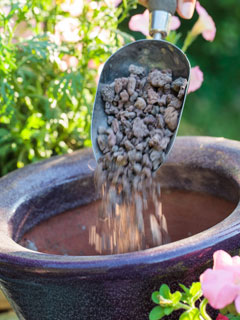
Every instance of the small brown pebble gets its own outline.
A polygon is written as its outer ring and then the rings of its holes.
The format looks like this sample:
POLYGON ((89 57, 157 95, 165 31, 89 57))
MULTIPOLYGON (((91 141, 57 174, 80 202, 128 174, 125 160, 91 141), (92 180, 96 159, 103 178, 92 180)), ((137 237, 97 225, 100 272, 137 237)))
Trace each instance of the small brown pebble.
POLYGON ((135 118, 136 117, 136 113, 134 112, 126 112, 125 115, 126 118, 131 119, 135 118))
POLYGON ((130 73, 140 76, 144 76, 145 74, 145 68, 140 66, 138 66, 131 64, 129 67, 129 73, 130 73))
POLYGON ((150 72, 148 76, 148 80, 153 87, 162 87, 166 84, 171 83, 172 79, 172 72, 169 70, 161 70, 163 71, 157 70, 156 69, 151 72, 150 72))
POLYGON ((151 169, 152 168, 152 164, 149 157, 147 153, 143 155, 142 161, 142 165, 147 167, 151 169))
POLYGON ((129 95, 127 91, 125 90, 120 93, 120 97, 122 102, 127 102, 129 98, 129 95))
POLYGON ((187 79, 180 77, 176 79, 172 82, 171 87, 175 92, 180 92, 178 91, 182 88, 185 89, 187 84, 187 79))
POLYGON ((150 168, 146 167, 144 167, 142 171, 142 174, 146 176, 147 178, 151 178, 151 172, 150 168))
POLYGON ((121 131, 118 131, 116 134, 116 144, 118 144, 118 146, 121 142, 123 138, 123 135, 121 131))
POLYGON ((144 113, 150 113, 152 111, 153 107, 153 105, 146 105, 148 106, 144 109, 144 113))
POLYGON ((178 96, 177 96, 181 101, 183 98, 185 93, 186 87, 181 87, 178 93, 178 96))
POLYGON ((153 170, 157 170, 161 163, 163 163, 165 158, 165 154, 161 151, 153 150, 150 155, 150 158, 152 162, 153 166, 153 170))
POLYGON ((119 124, 117 119, 115 117, 112 122, 112 126, 111 126, 114 133, 118 133, 116 132, 119 131, 119 124))
POLYGON ((166 106, 167 104, 167 95, 165 94, 163 95, 162 95, 160 99, 158 101, 159 106, 161 107, 162 106, 166 106))
POLYGON ((158 103, 159 97, 158 93, 154 91, 155 90, 151 88, 149 90, 148 88, 147 94, 148 96, 147 100, 148 104, 153 104, 158 103))
POLYGON ((128 162, 127 155, 125 154, 123 155, 119 155, 116 160, 117 165, 122 166, 126 166, 128 162))
POLYGON ((164 94, 168 95, 169 94, 171 93, 171 86, 168 82, 168 84, 165 84, 164 87, 164 94))
POLYGON ((170 130, 172 130, 172 131, 176 129, 178 124, 178 113, 175 108, 171 107, 167 107, 165 111, 164 118, 165 122, 170 130))
POLYGON ((155 124, 156 122, 156 118, 151 115, 149 115, 144 118, 144 123, 148 125, 149 124, 155 124))
POLYGON ((136 85, 136 78, 132 76, 130 78, 129 76, 127 88, 128 93, 130 96, 134 94, 136 85))
POLYGON ((156 127, 162 129, 163 129, 165 124, 163 115, 159 114, 157 115, 156 116, 157 122, 156 123, 156 127))
POLYGON ((129 101, 132 103, 134 103, 138 97, 138 93, 135 91, 130 97, 129 101))
POLYGON ((142 170, 142 166, 140 164, 136 163, 135 163, 133 167, 134 172, 137 174, 139 174, 142 170))
POLYGON ((139 97, 135 103, 135 105, 134 106, 139 109, 142 110, 146 107, 146 103, 144 99, 140 97, 139 97))
POLYGON ((135 137, 140 138, 146 137, 149 133, 149 132, 146 125, 144 124, 143 120, 142 120, 139 118, 135 118, 133 124, 133 128, 132 126, 133 133, 135 137))
POLYGON ((108 115, 107 120, 108 125, 111 125, 113 121, 115 118, 113 116, 109 116, 108 115))
POLYGON ((113 134, 113 130, 108 136, 108 145, 110 148, 114 146, 116 143, 116 137, 114 133, 113 134))
POLYGON ((181 99, 180 101, 178 98, 171 94, 170 93, 167 97, 168 108, 169 107, 174 107, 176 109, 180 109, 182 105, 181 99))
POLYGON ((152 109, 151 114, 155 116, 158 114, 159 114, 160 110, 160 107, 156 105, 154 105, 152 109))
POLYGON ((114 88, 116 93, 118 94, 122 91, 123 87, 122 78, 118 78, 116 79, 115 80, 115 84, 114 88))
POLYGON ((130 162, 135 162, 136 154, 136 150, 132 149, 134 150, 129 151, 128 153, 128 157, 130 162))
POLYGON ((134 147, 130 141, 128 140, 126 141, 125 141, 124 145, 127 151, 129 151, 133 149, 134 147))
POLYGON ((164 130, 164 135, 168 137, 170 137, 174 134, 173 133, 171 130, 167 129, 164 130))
POLYGON ((162 149, 161 144, 162 139, 162 135, 158 134, 156 134, 150 139, 149 144, 149 146, 159 151, 162 149))
POLYGON ((128 112, 133 112, 135 108, 133 107, 135 106, 131 105, 126 109, 128 112))
POLYGON ((104 101, 108 102, 112 102, 113 101, 115 96, 114 87, 111 85, 105 85, 101 90, 101 94, 104 101))
POLYGON ((101 135, 98 135, 97 139, 98 145, 101 151, 103 152, 107 149, 108 145, 108 136, 104 134, 99 134, 101 135))
POLYGON ((143 151, 144 147, 144 143, 140 143, 136 145, 136 150, 140 151, 141 153, 143 151))

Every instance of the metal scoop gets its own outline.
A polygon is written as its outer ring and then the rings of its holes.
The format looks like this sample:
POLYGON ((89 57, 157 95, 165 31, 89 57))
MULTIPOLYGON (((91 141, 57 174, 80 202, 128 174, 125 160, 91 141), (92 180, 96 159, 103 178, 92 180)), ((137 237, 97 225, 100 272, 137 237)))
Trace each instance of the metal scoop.
POLYGON ((176 46, 162 39, 165 38, 168 33, 171 15, 175 14, 176 6, 176 0, 149 0, 149 8, 151 20, 150 34, 155 39, 151 40, 148 39, 136 41, 121 48, 108 59, 105 64, 100 77, 95 100, 92 118, 91 131, 92 146, 96 161, 103 155, 97 143, 98 129, 100 126, 107 127, 107 116, 104 111, 104 102, 101 96, 101 90, 104 85, 112 83, 117 78, 124 77, 128 77, 129 73, 128 69, 131 64, 142 66, 149 72, 150 70, 155 68, 160 69, 171 69, 173 74, 173 79, 180 77, 186 78, 188 82, 186 89, 180 114, 178 120, 178 125, 166 149, 166 156, 168 155, 172 147, 179 127, 188 88, 190 73, 190 64, 185 54, 176 46))

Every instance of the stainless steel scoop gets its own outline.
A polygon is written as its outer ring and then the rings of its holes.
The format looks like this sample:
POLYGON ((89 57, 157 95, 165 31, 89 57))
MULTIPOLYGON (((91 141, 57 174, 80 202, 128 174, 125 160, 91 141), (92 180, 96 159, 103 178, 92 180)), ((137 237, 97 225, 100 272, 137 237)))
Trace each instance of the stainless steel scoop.
MULTIPOLYGON (((102 71, 99 81, 94 105, 92 118, 91 131, 92 146, 96 160, 103 155, 97 144, 98 126, 107 127, 107 116, 104 111, 104 102, 101 96, 101 90, 104 85, 112 83, 117 78, 124 77, 128 77, 129 73, 128 69, 131 64, 138 65, 146 68, 147 72, 154 68, 163 69, 171 68, 173 75, 173 79, 180 77, 186 78, 189 85, 190 69, 190 64, 185 54, 176 46, 162 39, 168 34, 170 19, 175 12, 176 8, 176 0, 149 0, 149 8, 151 20, 150 33, 154 38, 153 40, 140 40, 124 46, 111 56, 106 62, 102 71)), ((185 102, 188 85, 187 86, 180 114, 179 116, 177 129, 171 139, 166 150, 166 156, 168 155, 173 145, 179 126, 185 102)))

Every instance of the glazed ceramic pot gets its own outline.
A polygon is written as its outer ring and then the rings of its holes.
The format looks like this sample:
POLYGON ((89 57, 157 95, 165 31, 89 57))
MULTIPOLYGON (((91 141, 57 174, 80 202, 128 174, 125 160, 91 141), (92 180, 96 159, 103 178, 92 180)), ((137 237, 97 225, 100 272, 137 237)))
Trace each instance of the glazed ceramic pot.
POLYGON ((131 319, 146 320, 153 305, 150 294, 165 282, 175 290, 178 282, 186 284, 196 281, 203 270, 212 264, 212 253, 218 249, 223 249, 233 254, 238 252, 240 240, 239 230, 240 152, 240 143, 222 138, 194 137, 178 138, 166 163, 161 168, 158 174, 162 187, 167 209, 166 217, 172 242, 165 245, 137 252, 115 255, 93 255, 83 236, 87 229, 98 205, 97 198, 94 188, 92 164, 93 159, 92 150, 81 150, 72 154, 53 158, 18 170, 0 179, 0 279, 1 287, 20 319, 33 320, 99 319, 104 320, 126 320, 131 319), (58 230, 53 226, 61 224, 63 218, 62 229, 58 230), (26 241, 33 246, 22 246, 26 241), (44 233, 50 227, 50 233, 44 233), (188 205, 184 204, 187 198, 188 205))

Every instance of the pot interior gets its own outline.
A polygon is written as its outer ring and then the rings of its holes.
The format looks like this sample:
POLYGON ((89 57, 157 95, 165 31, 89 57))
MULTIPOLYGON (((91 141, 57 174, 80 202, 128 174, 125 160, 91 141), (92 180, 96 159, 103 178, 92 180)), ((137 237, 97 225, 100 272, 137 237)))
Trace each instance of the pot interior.
MULTIPOLYGON (((93 182, 93 174, 83 180, 68 181, 57 187, 53 190, 49 190, 33 199, 24 205, 18 210, 24 222, 18 225, 15 221, 15 234, 13 234, 13 239, 23 246, 46 253, 65 255, 98 255, 93 246, 89 245, 89 228, 95 224, 99 206, 101 201, 96 199, 93 182), (87 188, 89 193, 84 193, 87 188), (65 196, 68 193, 67 202, 65 196), (58 198, 54 200, 56 194, 58 198), (76 198, 80 200, 77 203, 76 198)), ((198 168, 189 168, 186 166, 174 166, 164 165, 158 176, 161 182, 162 188, 162 209, 167 221, 169 235, 172 242, 194 235, 215 225, 230 215, 238 203, 239 197, 239 191, 237 185, 232 179, 214 171, 208 169, 198 168)), ((150 241, 148 246, 151 247, 150 241)))
MULTIPOLYGON (((89 230, 96 222, 100 200, 67 211, 42 222, 27 232, 21 239, 20 244, 29 248, 37 250, 45 253, 65 255, 98 255, 94 247, 89 244, 89 230)), ((233 202, 205 193, 191 191, 172 189, 164 189, 162 192, 162 204, 163 212, 167 220, 168 230, 171 241, 176 241, 198 233, 211 227, 225 218, 234 210, 235 206, 233 202)), ((150 245, 150 238, 146 240, 150 245)), ((145 234, 149 234, 148 229, 145 234)), ((151 207, 148 211, 151 212, 151 207)))

